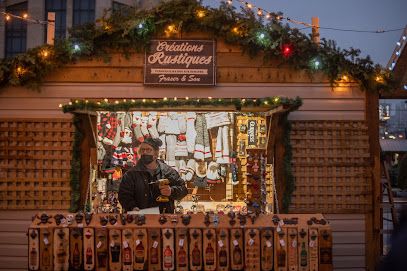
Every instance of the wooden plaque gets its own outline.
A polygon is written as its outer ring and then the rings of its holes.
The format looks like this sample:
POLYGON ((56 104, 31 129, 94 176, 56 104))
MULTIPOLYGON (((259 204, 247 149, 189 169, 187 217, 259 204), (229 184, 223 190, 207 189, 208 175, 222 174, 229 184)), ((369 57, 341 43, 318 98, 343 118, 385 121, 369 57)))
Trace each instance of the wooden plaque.
POLYGON ((263 271, 272 270, 274 267, 274 254, 273 249, 274 245, 273 238, 274 233, 273 232, 273 228, 265 228, 261 230, 261 270, 263 271))
POLYGON ((216 233, 215 229, 204 229, 203 232, 203 256, 204 270, 209 270, 207 271, 216 270, 217 265, 216 248, 217 242, 216 237, 216 233))
POLYGON ((149 246, 148 249, 149 251, 148 256, 149 254, 148 263, 148 270, 154 270, 152 271, 161 270, 162 268, 162 259, 161 257, 162 253, 161 236, 161 232, 159 228, 155 228, 157 229, 148 229, 148 242, 149 246))
POLYGON ((51 228, 41 228, 40 231, 40 241, 39 239, 40 247, 40 270, 53 270, 53 229, 51 228))
POLYGON ((95 240, 94 235, 94 229, 92 228, 84 228, 83 231, 83 254, 84 270, 93 270, 95 266, 95 258, 94 253, 95 249, 94 240, 95 240))
POLYGON ((70 264, 72 269, 75 270, 82 270, 83 256, 82 252, 83 250, 83 233, 81 228, 71 228, 70 231, 70 264))
POLYGON ((189 262, 188 257, 189 253, 188 238, 188 234, 189 234, 187 229, 176 229, 175 234, 175 246, 176 258, 175 256, 176 262, 176 269, 179 271, 188 271, 189 262))
POLYGON ((288 270, 291 271, 297 271, 298 269, 298 235, 297 228, 288 228, 287 231, 288 235, 287 237, 288 257, 288 270))
POLYGON ((68 271, 69 267, 69 228, 64 227, 66 228, 54 228, 54 270, 68 271))
POLYGON ((202 258, 203 253, 202 240, 202 233, 201 229, 190 229, 189 231, 190 237, 189 252, 189 256, 190 270, 202 270, 203 265, 202 258))
POLYGON ((258 229, 246 229, 245 232, 245 266, 246 270, 260 271, 261 269, 260 264, 261 266, 260 255, 260 233, 258 229))
POLYGON ((299 259, 298 258, 299 266, 299 270, 302 271, 309 271, 309 250, 308 252, 309 245, 308 228, 303 227, 299 227, 298 230, 298 239, 299 259))
POLYGON ((318 230, 314 228, 315 229, 309 229, 309 255, 310 271, 318 271, 318 230))
POLYGON ((329 229, 319 229, 319 270, 322 271, 329 271, 333 270, 332 255, 332 231, 329 229))
POLYGON ((39 260, 39 250, 39 240, 40 238, 39 233, 39 229, 29 229, 28 234, 28 250, 29 260, 28 262, 29 266, 29 270, 39 270, 40 265, 39 260))
POLYGON ((147 234, 147 230, 145 229, 135 229, 133 234, 134 238, 134 269, 137 270, 145 270, 146 268, 148 257, 148 250, 149 246, 147 234))
POLYGON ((120 229, 110 229, 109 232, 109 239, 108 243, 109 253, 109 270, 112 271, 120 271, 122 267, 122 238, 122 234, 120 229))
POLYGON ((244 253, 243 230, 241 229, 231 229, 230 232, 230 263, 231 270, 242 270, 244 267, 244 253))
POLYGON ((287 228, 285 228, 278 226, 276 229, 274 237, 275 237, 274 248, 274 270, 279 271, 287 271, 287 260, 288 256, 287 241, 287 228))
POLYGON ((122 232, 122 249, 123 271, 133 271, 133 267, 134 263, 133 259, 134 245, 133 230, 131 229, 123 229, 122 232))
POLYGON ((228 229, 217 229, 216 232, 217 238, 217 242, 216 246, 217 250, 217 270, 224 271, 225 271, 229 270, 230 264, 230 255, 229 237, 229 233, 228 229))
POLYGON ((174 270, 175 266, 175 260, 174 262, 175 257, 174 240, 174 230, 170 228, 163 228, 162 231, 162 252, 163 256, 162 265, 163 270, 167 271, 171 271, 174 270))
POLYGON ((96 247, 95 249, 96 253, 95 257, 96 269, 99 271, 107 271, 108 269, 108 241, 109 237, 108 230, 107 228, 96 228, 95 231, 95 241, 96 247))

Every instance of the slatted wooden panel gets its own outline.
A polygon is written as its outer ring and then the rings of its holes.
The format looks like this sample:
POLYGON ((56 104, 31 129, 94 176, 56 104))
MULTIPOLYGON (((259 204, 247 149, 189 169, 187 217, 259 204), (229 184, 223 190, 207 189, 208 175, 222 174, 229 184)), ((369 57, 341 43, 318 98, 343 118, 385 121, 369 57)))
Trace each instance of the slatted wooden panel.
POLYGON ((365 213, 371 210, 372 180, 369 149, 369 138, 367 134, 367 125, 365 121, 292 121, 291 142, 293 148, 292 169, 296 183, 296 188, 293 194, 290 211, 303 212, 344 213, 365 213))
POLYGON ((73 137, 74 133, 74 127, 71 120, 61 119, 0 119, 0 209, 65 209, 69 207, 70 201, 70 175, 73 137))

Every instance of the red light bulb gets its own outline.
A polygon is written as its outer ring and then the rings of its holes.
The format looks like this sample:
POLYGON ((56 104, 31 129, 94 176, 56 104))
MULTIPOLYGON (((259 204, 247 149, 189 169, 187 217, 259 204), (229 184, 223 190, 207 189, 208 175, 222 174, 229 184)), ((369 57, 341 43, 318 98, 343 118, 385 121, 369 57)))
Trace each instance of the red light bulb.
POLYGON ((291 53, 291 48, 289 46, 285 46, 283 50, 284 55, 287 56, 291 53))

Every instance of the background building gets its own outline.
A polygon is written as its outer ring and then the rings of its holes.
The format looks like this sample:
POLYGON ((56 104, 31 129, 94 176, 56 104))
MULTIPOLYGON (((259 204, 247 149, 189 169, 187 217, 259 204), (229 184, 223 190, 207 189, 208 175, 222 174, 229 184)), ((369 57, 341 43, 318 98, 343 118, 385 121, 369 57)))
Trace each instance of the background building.
MULTIPOLYGON (((143 0, 120 0, 116 1, 106 0, 32 0, 25 1, 17 0, 4 1, 6 0, 0 0, 0 10, 9 13, 19 16, 23 16, 27 14, 28 18, 33 20, 46 21, 48 12, 55 12, 55 38, 67 37, 68 33, 68 29, 74 26, 93 21, 102 16, 105 10, 110 9, 117 10, 129 6, 140 8, 146 7, 149 5, 155 5, 160 0, 153 0, 149 1, 143 0)), ((46 43, 46 32, 47 34, 46 24, 37 23, 11 18, 7 21, 3 12, 0 16, 0 21, 5 23, 0 24, 0 58, 11 57, 26 50, 46 43)))

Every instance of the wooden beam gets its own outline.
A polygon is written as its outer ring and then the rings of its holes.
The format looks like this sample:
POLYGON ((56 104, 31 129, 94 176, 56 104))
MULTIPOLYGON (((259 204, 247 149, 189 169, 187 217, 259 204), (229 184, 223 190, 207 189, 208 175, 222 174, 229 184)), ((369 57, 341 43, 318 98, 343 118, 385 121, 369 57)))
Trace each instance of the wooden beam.
POLYGON ((379 235, 380 227, 380 158, 379 129, 379 109, 378 111, 379 103, 379 94, 365 89, 365 116, 368 126, 369 143, 370 153, 370 158, 372 170, 372 190, 373 194, 372 199, 372 212, 367 212, 366 217, 366 230, 365 232, 366 236, 366 271, 373 271, 380 258, 380 233, 379 235))
POLYGON ((90 130, 89 124, 89 120, 87 115, 79 115, 80 123, 79 127, 83 134, 83 138, 82 142, 80 146, 81 163, 80 168, 80 200, 78 210, 83 210, 84 204, 86 199, 87 189, 90 172, 90 159, 91 153, 90 155, 89 137, 93 135, 87 130, 90 130))

